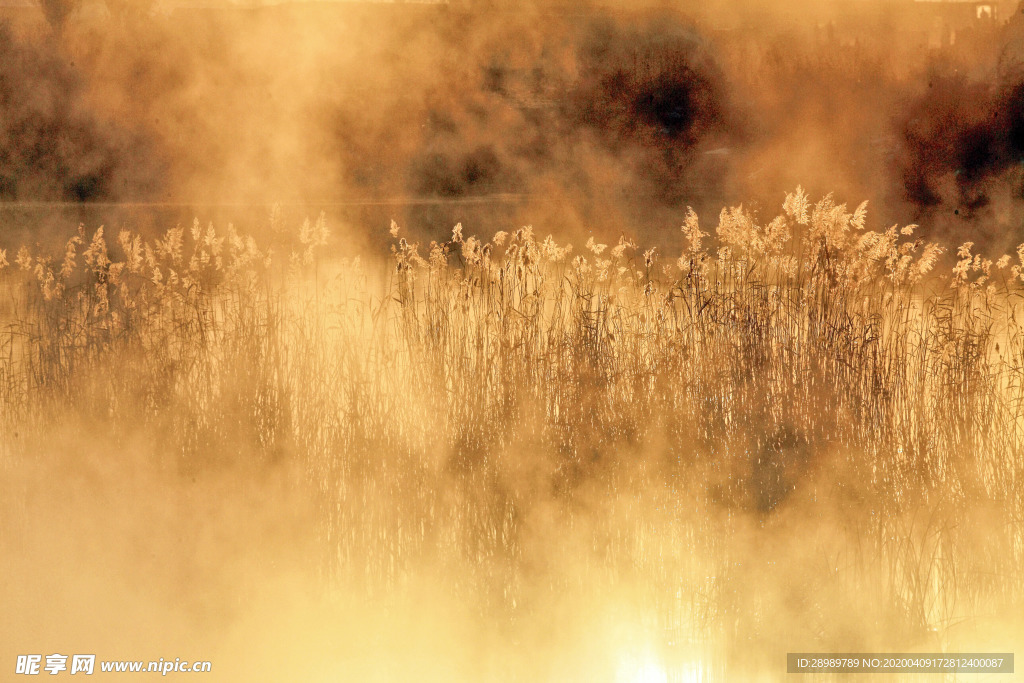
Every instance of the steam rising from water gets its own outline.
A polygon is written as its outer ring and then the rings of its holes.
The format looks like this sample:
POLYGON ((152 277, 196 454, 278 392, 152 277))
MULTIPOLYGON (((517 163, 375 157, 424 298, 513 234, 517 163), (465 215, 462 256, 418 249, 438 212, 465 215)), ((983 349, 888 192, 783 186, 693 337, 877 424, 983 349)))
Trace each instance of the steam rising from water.
POLYGON ((82 74, 74 68, 55 39, 43 39, 36 45, 20 42, 7 27, 0 25, 0 152, 0 201, 25 200, 50 200, 83 202, 122 197, 147 198, 157 180, 158 167, 153 156, 152 145, 131 122, 119 122, 99 115, 91 108, 82 74))
POLYGON ((1020 73, 1013 73, 997 84, 970 80, 961 75, 934 74, 929 81, 927 92, 920 97, 908 113, 903 133, 908 153, 904 162, 904 175, 908 197, 917 204, 927 207, 952 203, 968 212, 983 210, 992 200, 990 194, 1002 187, 1016 200, 1024 198, 1020 169, 1024 153, 1024 82, 1020 73), (948 182, 956 192, 953 197, 942 197, 943 187, 948 182))
MULTIPOLYGON (((879 514, 860 486, 869 476, 853 469, 862 455, 810 449, 804 432, 773 420, 768 398, 751 397, 749 441, 770 451, 700 494, 694 482, 665 474, 698 441, 695 429, 640 435, 624 421, 606 434, 564 434, 575 465, 540 447, 533 426, 551 418, 540 404, 498 436, 446 423, 437 396, 407 395, 386 371, 358 378, 422 418, 418 427, 379 413, 382 403, 331 404, 337 377, 360 364, 288 356, 293 365, 333 408, 388 421, 387 435, 338 430, 313 394, 297 400, 262 361, 289 354, 279 338, 220 349, 216 395, 206 396, 144 372, 147 360, 127 358, 86 383, 71 415, 36 414, 32 432, 7 430, 0 453, 5 485, 2 577, 10 619, 0 635, 3 670, 15 653, 93 652, 107 659, 211 658, 218 680, 717 681, 727 659, 749 676, 778 668, 764 653, 797 650, 808 641, 868 651, 899 644, 937 650, 951 641, 991 651, 1006 647, 1000 628, 1020 629, 1012 609, 977 629, 951 627, 946 641, 924 628, 944 606, 929 566, 942 565, 936 527, 985 556, 987 542, 948 529, 983 529, 988 511, 937 508, 936 517, 894 520, 908 540, 899 561, 924 566, 906 602, 923 607, 914 616, 867 591, 905 567, 875 566, 858 554, 859 531, 879 514), (331 451, 346 446, 345 479, 327 461, 313 480, 287 456, 300 449, 331 451), (134 410, 162 391, 190 399, 136 425, 134 410), (276 407, 302 402, 306 443, 264 438, 300 418, 276 407), (434 424, 460 436, 453 444, 433 442, 422 433, 434 424), (174 439, 181 432, 204 437, 186 449, 174 439), (111 391, 121 372, 138 381, 111 391), (714 622, 718 605, 735 621, 714 622)), ((980 49, 923 50, 912 28, 864 29, 758 10, 585 7, 572 11, 535 3, 514 10, 406 5, 286 6, 249 11, 190 10, 114 23, 79 16, 58 36, 31 24, 0 31, 0 200, 21 201, 215 203, 254 205, 256 232, 287 245, 267 206, 281 201, 293 211, 367 200, 368 208, 334 207, 335 251, 380 246, 388 219, 397 218, 423 240, 444 238, 458 219, 479 235, 530 223, 545 234, 639 235, 645 244, 674 244, 688 204, 703 214, 740 201, 772 206, 797 183, 871 202, 880 221, 920 219, 928 230, 1002 245, 1020 242, 1024 108, 1020 75, 999 58, 1020 30, 1016 23, 979 34, 980 49)), ((1 248, 16 229, 41 242, 45 215, 0 205, 1 248)), ((581 376, 577 400, 559 407, 583 424, 607 408, 587 391, 598 375, 581 376)), ((87 220, 119 227, 139 216, 99 205, 87 220)), ((287 340, 331 339, 339 330, 294 326, 287 340)), ((357 332, 343 350, 372 348, 357 332)), ((270 304, 250 324, 281 313, 270 304)), ((353 306, 347 289, 331 300, 353 306)), ((168 224, 193 218, 168 211, 168 224)))
POLYGON ((984 224, 988 233, 1019 229, 1020 79, 1011 47, 1019 41, 1020 21, 965 30, 954 47, 928 52, 932 19, 915 15, 888 25, 867 11, 858 19, 824 8, 718 6, 660 9, 583 6, 571 12, 541 2, 515 8, 343 3, 277 6, 248 11, 179 9, 168 15, 112 22, 97 16, 73 18, 58 38, 21 19, 17 39, 5 31, 5 119, 0 190, 6 200, 158 201, 179 203, 308 204, 402 198, 435 199, 443 202, 358 216, 380 225, 393 217, 437 235, 461 219, 475 228, 543 224, 554 230, 657 234, 676 228, 687 204, 703 211, 742 201, 771 204, 799 182, 813 191, 868 198, 886 222, 914 214, 937 232, 961 231, 984 224), (484 199, 472 209, 447 209, 444 200, 484 199))

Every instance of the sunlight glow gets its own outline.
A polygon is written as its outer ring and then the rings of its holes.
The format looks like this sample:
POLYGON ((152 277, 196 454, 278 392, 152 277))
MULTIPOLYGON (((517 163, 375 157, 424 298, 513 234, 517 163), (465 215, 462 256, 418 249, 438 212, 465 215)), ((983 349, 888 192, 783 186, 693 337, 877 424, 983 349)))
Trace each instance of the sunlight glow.
POLYGON ((658 659, 651 651, 622 656, 617 669, 616 683, 668 683, 668 676, 658 659))

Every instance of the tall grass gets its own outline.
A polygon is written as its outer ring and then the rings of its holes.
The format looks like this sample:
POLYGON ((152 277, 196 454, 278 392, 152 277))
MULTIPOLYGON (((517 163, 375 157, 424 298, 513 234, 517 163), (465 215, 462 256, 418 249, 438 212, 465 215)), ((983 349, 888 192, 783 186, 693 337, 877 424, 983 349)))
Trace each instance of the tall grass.
MULTIPOLYGON (((429 568, 439 585, 477 606, 481 620, 517 631, 573 595, 577 605, 625 590, 650 618, 666 667, 701 658, 704 678, 725 680, 753 669, 776 670, 784 652, 975 648, 978 622, 1012 614, 1021 601, 1024 344, 1020 314, 1021 256, 985 259, 965 244, 947 258, 940 246, 914 238, 915 226, 868 231, 865 204, 851 212, 828 197, 814 204, 800 191, 787 197, 782 214, 766 223, 742 208, 724 209, 712 237, 691 211, 684 219, 679 256, 643 250, 628 240, 573 249, 525 228, 484 241, 455 228, 446 242, 414 245, 394 223, 392 257, 386 266, 318 257, 329 236, 322 220, 304 225, 295 244, 275 255, 231 229, 178 228, 151 242, 123 232, 112 248, 102 230, 74 235, 59 256, 19 251, 3 271, 5 335, 0 346, 0 392, 6 429, 42 430, 81 416, 116 439, 134 430, 159 439, 169 467, 185 475, 212 468, 297 469, 317 508, 318 538, 310 560, 324 586, 357 586, 383 596, 429 568)), ((525 660, 514 670, 484 671, 479 678, 534 678, 552 674, 525 660)), ((7 463, 27 457, 8 439, 7 463)))

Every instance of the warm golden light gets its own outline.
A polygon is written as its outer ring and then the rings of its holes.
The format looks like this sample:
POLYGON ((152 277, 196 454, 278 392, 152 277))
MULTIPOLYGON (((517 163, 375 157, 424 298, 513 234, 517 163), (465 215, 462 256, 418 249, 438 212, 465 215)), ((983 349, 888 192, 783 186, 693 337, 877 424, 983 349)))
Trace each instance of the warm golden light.
POLYGON ((669 683, 668 675, 652 652, 641 652, 641 653, 625 655, 621 658, 616 677, 616 683, 669 683))
POLYGON ((677 683, 788 682, 787 652, 998 652, 1012 649, 1024 627, 1024 4, 904 0, 451 0, 447 2, 0 0, 0 646, 0 678, 142 671, 220 683, 677 683))

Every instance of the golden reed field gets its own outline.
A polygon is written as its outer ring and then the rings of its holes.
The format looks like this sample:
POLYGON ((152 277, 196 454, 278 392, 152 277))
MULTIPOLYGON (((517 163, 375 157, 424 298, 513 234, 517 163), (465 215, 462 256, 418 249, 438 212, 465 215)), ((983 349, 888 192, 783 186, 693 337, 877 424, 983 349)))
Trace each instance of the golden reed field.
POLYGON ((562 245, 528 227, 477 238, 457 226, 443 242, 413 244, 392 223, 392 258, 385 263, 323 258, 329 228, 323 220, 302 224, 288 251, 270 251, 231 227, 176 228, 153 240, 81 230, 58 252, 4 254, 2 376, 6 542, 23 550, 4 557, 8 608, 23 621, 5 628, 5 643, 29 650, 42 639, 66 650, 101 643, 115 657, 161 649, 203 653, 218 680, 598 680, 631 681, 775 680, 787 651, 1004 651, 1020 631, 1024 380, 1021 252, 990 260, 960 245, 951 268, 938 267, 944 247, 916 238, 914 226, 867 230, 865 203, 852 212, 828 196, 814 204, 798 189, 774 220, 760 221, 742 208, 724 209, 713 229, 689 212, 671 255, 633 243, 562 245))
POLYGON ((253 5, 45 2, 0 4, 0 681, 68 677, 286 683, 697 683, 781 681, 1015 681, 1016 673, 787 673, 789 653, 1015 653, 1024 632, 1024 8, 887 0, 755 3, 375 3, 253 5))

